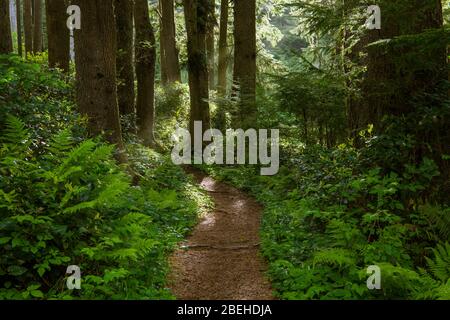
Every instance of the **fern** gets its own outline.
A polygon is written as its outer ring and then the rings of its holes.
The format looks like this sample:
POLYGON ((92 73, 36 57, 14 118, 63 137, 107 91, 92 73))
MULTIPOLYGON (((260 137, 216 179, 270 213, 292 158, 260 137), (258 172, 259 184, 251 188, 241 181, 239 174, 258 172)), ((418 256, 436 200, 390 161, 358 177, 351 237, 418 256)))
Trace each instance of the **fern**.
POLYGON ((23 122, 18 118, 14 116, 7 115, 6 124, 6 128, 2 134, 0 138, 4 143, 15 144, 20 144, 30 139, 30 135, 23 122))
POLYGON ((419 212, 427 221, 429 225, 436 235, 441 239, 450 239, 450 208, 443 209, 438 206, 433 206, 428 204, 419 207, 419 212))
POLYGON ((73 147, 73 138, 70 129, 66 129, 59 132, 59 133, 52 137, 50 145, 47 148, 56 159, 61 156, 63 155, 65 156, 69 150, 73 147))
POLYGON ((352 255, 354 254, 349 250, 344 249, 340 248, 330 248, 332 249, 327 249, 317 252, 314 256, 313 261, 313 265, 320 264, 324 264, 336 266, 353 266, 356 262, 352 255))
POLYGON ((450 300, 450 281, 446 282, 448 283, 442 285, 437 288, 436 289, 436 298, 439 300, 450 300))
POLYGON ((107 187, 102 191, 100 193, 97 199, 97 205, 104 207, 110 207, 114 204, 116 199, 130 188, 129 183, 125 180, 124 176, 117 175, 110 178, 107 182, 107 187))
POLYGON ((99 145, 89 156, 89 161, 93 163, 97 163, 103 161, 110 160, 111 156, 113 153, 114 149, 114 145, 99 145))
POLYGON ((436 278, 443 282, 449 281, 450 277, 450 246, 449 242, 444 244, 438 244, 436 248, 432 250, 434 254, 434 259, 426 258, 427 262, 432 273, 436 278))
POLYGON ((419 274, 413 270, 405 268, 399 266, 395 266, 389 263, 379 263, 378 265, 381 270, 382 288, 385 294, 393 298, 407 297, 413 294, 414 288, 416 288, 420 282, 421 278, 419 274))
POLYGON ((327 227, 327 235, 328 233, 333 243, 333 246, 340 247, 349 248, 362 249, 366 243, 365 239, 361 231, 357 228, 350 224, 338 219, 334 219, 330 221, 327 227))
POLYGON ((0 137, 0 141, 5 145, 3 146, 13 154, 20 155, 28 154, 28 150, 31 143, 30 134, 24 123, 18 118, 7 114, 6 124, 6 128, 2 131, 2 135, 0 137))
POLYGON ((91 140, 87 140, 83 142, 78 146, 71 150, 71 151, 63 162, 59 169, 63 171, 65 170, 65 168, 73 164, 75 164, 82 163, 85 159, 89 157, 96 147, 96 143, 91 140))

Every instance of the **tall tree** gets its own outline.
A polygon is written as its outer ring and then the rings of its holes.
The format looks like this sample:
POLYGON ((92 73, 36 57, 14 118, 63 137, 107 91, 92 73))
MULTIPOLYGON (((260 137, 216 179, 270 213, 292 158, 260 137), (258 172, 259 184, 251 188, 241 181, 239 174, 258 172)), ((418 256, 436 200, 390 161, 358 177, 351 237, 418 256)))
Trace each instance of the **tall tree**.
POLYGON ((215 11, 215 0, 209 0, 208 5, 208 13, 207 30, 206 39, 207 53, 208 63, 209 83, 209 87, 211 90, 215 89, 215 31, 216 20, 215 11))
POLYGON ((138 136, 142 139, 144 144, 148 146, 155 146, 155 141, 154 134, 155 112, 154 100, 155 92, 154 87, 155 83, 156 61, 156 57, 155 44, 156 42, 153 28, 150 21, 149 14, 148 4, 147 0, 135 0, 134 14, 136 34, 136 49, 135 53, 136 59, 136 74, 138 86, 137 107, 137 116, 138 136))
POLYGON ((42 18, 42 0, 34 0, 33 20, 34 24, 33 37, 33 53, 37 53, 42 52, 43 46, 43 39, 42 18))
POLYGON ((1 33, 0 42, 0 54, 5 54, 13 52, 13 47, 11 31, 10 13, 9 6, 9 0, 0 0, 0 35, 1 33))
POLYGON ((120 113, 124 115, 135 114, 135 97, 134 82, 135 78, 134 74, 133 57, 133 14, 134 0, 116 0, 114 1, 116 13, 117 47, 117 62, 118 92, 118 101, 120 113))
POLYGON ((33 52, 33 17, 32 12, 33 0, 24 0, 24 26, 25 48, 25 54, 27 55, 33 52))
POLYGON ((21 2, 20 0, 16 0, 15 2, 16 6, 16 16, 17 32, 17 36, 18 52, 19 56, 22 56, 23 55, 23 51, 22 28, 22 11, 21 2))
MULTIPOLYGON (((168 83, 167 69, 167 65, 164 52, 165 45, 164 41, 165 39, 162 35, 162 22, 161 17, 163 16, 160 16, 160 32, 159 37, 160 57, 160 71, 161 83, 165 85, 166 84, 168 83)), ((160 3, 160 12, 161 10, 162 2, 161 0, 160 3)))
MULTIPOLYGON (((446 49, 447 43, 443 39, 433 44, 414 43, 404 40, 403 44, 399 45, 402 40, 398 39, 397 45, 388 43, 384 46, 372 46, 368 48, 367 67, 367 75, 364 90, 367 95, 367 110, 370 114, 371 119, 377 128, 381 129, 381 119, 387 114, 399 116, 407 114, 415 110, 410 98, 421 93, 432 93, 435 89, 437 84, 446 78, 446 49), (408 58, 416 59, 416 63, 403 64, 403 59, 408 58)), ((367 35, 369 43, 393 38, 406 35, 416 36, 428 29, 440 29, 443 25, 441 0, 402 0, 394 3, 387 0, 383 1, 383 23, 380 30, 370 30, 367 35)))
POLYGON ((203 129, 207 130, 210 126, 209 94, 207 57, 206 50, 206 38, 208 11, 208 0, 183 0, 188 41, 187 45, 188 57, 188 65, 191 109, 190 110, 190 128, 191 134, 194 134, 194 122, 201 121, 203 125, 203 129))
POLYGON ((118 161, 126 161, 119 117, 119 112, 117 100, 116 73, 116 38, 113 0, 73 0, 72 3, 79 6, 81 10, 81 30, 74 30, 75 40, 75 55, 77 90, 77 102, 80 112, 88 117, 91 134, 105 133, 109 141, 116 144, 119 150, 118 161))
POLYGON ((174 0, 160 0, 160 9, 161 13, 160 22, 160 46, 161 64, 163 79, 163 83, 172 83, 177 81, 180 82, 181 78, 178 50, 176 44, 176 33, 174 9, 174 0))
POLYGON ((240 126, 245 127, 255 123, 256 117, 256 26, 256 0, 234 0, 234 39, 235 43, 234 66, 234 83, 239 89, 240 104, 239 113, 236 118, 236 121, 240 126))
POLYGON ((227 89, 227 80, 228 58, 228 30, 229 8, 229 0, 221 0, 220 28, 219 43, 218 73, 218 89, 219 95, 223 96, 226 95, 227 89))
POLYGON ((46 18, 48 42, 48 52, 49 66, 53 68, 57 67, 67 72, 69 71, 70 61, 70 32, 66 25, 66 21, 67 17, 66 13, 67 3, 65 0, 46 0, 46 18))
MULTIPOLYGON (((438 33, 434 36, 431 35, 432 30, 438 31, 443 27, 442 4, 440 0, 404 0, 393 2, 386 0, 383 3, 383 22, 381 30, 369 33, 370 42, 388 39, 395 39, 383 47, 375 46, 368 49, 367 77, 363 89, 367 96, 365 101, 367 104, 365 108, 374 120, 375 128, 379 133, 387 130, 382 119, 387 116, 405 118, 418 112, 416 100, 424 102, 423 97, 428 101, 434 96, 446 96, 447 92, 442 83, 448 79, 447 51, 448 39, 448 33, 438 33), (401 8, 396 10, 394 4, 401 8)), ((411 155, 418 164, 424 156, 431 156, 439 164, 442 178, 446 181, 450 181, 450 167, 448 161, 443 160, 442 155, 445 151, 450 149, 450 135, 448 131, 448 119, 444 116, 436 116, 432 131, 428 130, 417 135, 417 126, 410 127, 410 133, 416 135, 417 143, 411 155)), ((439 103, 435 102, 430 106, 433 110, 439 108, 439 103)))

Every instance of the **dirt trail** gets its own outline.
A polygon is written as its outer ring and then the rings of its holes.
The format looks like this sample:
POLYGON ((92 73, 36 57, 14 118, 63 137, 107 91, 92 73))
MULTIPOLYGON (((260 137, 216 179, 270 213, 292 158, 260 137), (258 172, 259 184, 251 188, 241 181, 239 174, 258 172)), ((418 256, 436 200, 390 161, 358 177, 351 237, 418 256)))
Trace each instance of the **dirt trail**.
POLYGON ((192 169, 188 169, 189 173, 193 174, 196 180, 209 194, 215 203, 215 209, 200 222, 192 234, 171 257, 172 272, 170 276, 169 286, 178 299, 201 300, 217 300, 221 299, 234 300, 268 300, 273 298, 269 282, 264 277, 265 266, 259 255, 259 228, 262 208, 251 198, 231 186, 216 181, 199 171, 192 169))

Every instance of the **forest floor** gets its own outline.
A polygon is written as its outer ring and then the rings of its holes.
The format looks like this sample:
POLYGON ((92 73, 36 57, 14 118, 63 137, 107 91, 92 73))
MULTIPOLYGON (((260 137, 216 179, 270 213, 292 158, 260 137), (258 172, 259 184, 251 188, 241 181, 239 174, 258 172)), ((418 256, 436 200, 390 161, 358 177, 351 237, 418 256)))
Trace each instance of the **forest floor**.
POLYGON ((172 271, 169 277, 169 286, 177 299, 190 300, 268 300, 273 299, 270 283, 264 276, 266 266, 259 254, 259 232, 262 208, 255 200, 238 190, 228 185, 214 180, 199 170, 188 168, 188 173, 192 174, 201 187, 206 190, 215 203, 215 208, 203 218, 190 236, 171 257, 170 262, 172 271))

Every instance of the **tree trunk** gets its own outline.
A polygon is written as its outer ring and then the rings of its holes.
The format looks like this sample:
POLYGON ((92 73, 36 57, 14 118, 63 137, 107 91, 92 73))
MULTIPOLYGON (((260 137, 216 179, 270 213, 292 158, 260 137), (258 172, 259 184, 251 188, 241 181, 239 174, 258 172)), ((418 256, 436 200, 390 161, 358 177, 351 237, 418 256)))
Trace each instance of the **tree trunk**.
MULTIPOLYGON (((382 133, 389 129, 390 122, 382 121, 387 116, 402 119, 412 118, 415 113, 421 114, 425 111, 417 109, 430 103, 431 111, 435 108, 445 108, 443 100, 447 93, 443 84, 447 79, 447 47, 448 41, 444 34, 432 42, 426 41, 407 41, 419 34, 441 29, 443 25, 441 0, 401 0, 401 10, 394 10, 400 3, 384 0, 383 21, 381 30, 372 30, 368 32, 369 43, 385 39, 394 39, 394 45, 389 42, 383 46, 368 47, 366 79, 363 84, 364 101, 366 105, 364 109, 367 114, 363 119, 369 119, 375 126, 375 132, 382 133), (396 44, 395 37, 409 35, 407 39, 400 39, 396 44)), ((450 171, 449 161, 443 160, 441 155, 450 149, 450 135, 448 129, 448 120, 445 115, 434 117, 433 123, 426 126, 414 125, 398 129, 404 135, 408 134, 415 138, 415 145, 409 152, 410 160, 418 164, 426 157, 430 157, 439 165, 441 174, 439 178, 446 182, 445 190, 450 189, 449 181, 450 171)))
POLYGON ((164 52, 165 45, 164 41, 164 37, 162 35, 162 21, 160 21, 160 37, 159 41, 160 49, 160 71, 161 83, 164 85, 168 83, 167 69, 167 65, 164 52))
POLYGON ((208 130, 210 126, 209 93, 208 78, 208 71, 206 49, 206 31, 208 0, 183 0, 188 41, 187 45, 188 53, 188 62, 189 82, 191 103, 190 118, 190 132, 194 135, 194 122, 201 121, 203 125, 203 130, 208 130))
POLYGON ((147 0, 135 0, 135 5, 134 14, 136 33, 136 73, 138 86, 137 107, 137 119, 138 135, 143 141, 144 145, 151 146, 155 145, 154 131, 155 113, 154 99, 155 93, 154 85, 155 85, 156 54, 155 47, 156 43, 155 38, 154 31, 150 22, 148 6, 147 0))
POLYGON ((210 0, 209 3, 208 12, 207 33, 206 37, 207 51, 208 64, 209 82, 209 89, 214 91, 215 87, 215 38, 214 31, 216 22, 215 11, 215 0, 210 0))
POLYGON ((33 25, 32 6, 33 0, 24 0, 24 26, 25 48, 25 54, 27 55, 33 52, 33 25))
POLYGON ((229 8, 229 0, 221 0, 220 30, 219 46, 218 79, 218 92, 221 97, 225 96, 227 92, 227 80, 228 58, 228 30, 229 8))
POLYGON ((33 17, 34 21, 33 48, 33 53, 37 53, 42 52, 43 39, 42 20, 42 0, 34 0, 34 6, 33 17))
POLYGON ((17 36, 18 52, 19 56, 23 56, 23 49, 22 42, 23 44, 22 35, 22 13, 21 2, 20 0, 16 0, 16 14, 17 32, 17 36))
POLYGON ((10 13, 9 6, 9 0, 0 0, 0 35, 1 33, 0 42, 0 54, 7 54, 13 52, 13 47, 11 31, 10 13))
MULTIPOLYGON (((402 116, 415 110, 411 98, 421 93, 432 93, 438 83, 446 78, 446 41, 442 40, 442 47, 427 47, 423 44, 398 46, 372 47, 368 49, 367 68, 367 75, 363 90, 367 95, 366 103, 371 112, 367 118, 373 122, 378 130, 383 130, 381 120, 384 115, 402 116), (399 63, 409 55, 415 55, 422 61, 428 60, 426 68, 417 69, 414 63, 404 66, 399 63)), ((418 34, 428 29, 433 29, 441 28, 443 24, 441 0, 403 0, 403 9, 399 11, 383 10, 383 24, 381 30, 372 30, 368 32, 369 43, 384 39, 391 39, 397 36, 418 34), (415 13, 412 18, 410 12, 415 13)))
POLYGON ((118 14, 116 16, 117 40, 117 70, 118 84, 117 88, 118 92, 118 101, 120 114, 125 115, 135 114, 134 70, 133 61, 133 0, 115 0, 115 9, 118 14))
POLYGON ((48 56, 50 68, 59 68, 69 73, 70 63, 70 32, 66 25, 67 16, 66 14, 67 4, 65 0, 46 0, 46 18, 48 42, 48 56))
POLYGON ((74 30, 75 40, 75 53, 77 88, 77 101, 80 112, 88 117, 91 134, 98 134, 105 133, 108 140, 117 145, 119 151, 118 160, 122 162, 127 161, 124 152, 124 145, 122 139, 117 99, 116 76, 116 38, 113 0, 74 0, 72 4, 80 6, 81 12, 81 30, 74 30))
POLYGON ((256 29, 256 0, 234 0, 234 33, 235 45, 234 68, 234 83, 239 88, 240 108, 236 121, 241 127, 245 128, 255 124, 256 120, 256 29))
POLYGON ((178 82, 181 82, 181 77, 179 61, 178 50, 176 46, 176 34, 174 10, 174 0, 161 0, 160 3, 161 17, 160 24, 161 30, 160 34, 161 42, 161 68, 165 70, 161 71, 164 75, 163 84, 178 82))

